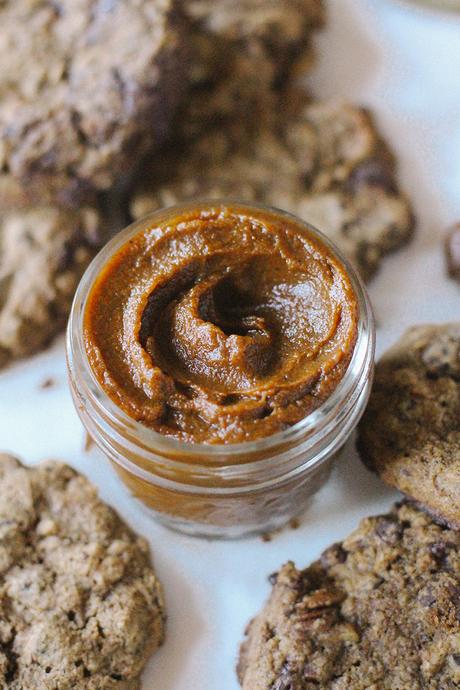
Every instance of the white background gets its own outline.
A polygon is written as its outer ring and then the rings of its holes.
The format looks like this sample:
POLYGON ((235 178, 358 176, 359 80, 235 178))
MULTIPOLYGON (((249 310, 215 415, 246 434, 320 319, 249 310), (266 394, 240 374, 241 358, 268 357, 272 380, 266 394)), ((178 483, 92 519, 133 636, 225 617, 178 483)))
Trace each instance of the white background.
MULTIPOLYGON (((144 690, 237 690, 234 668, 238 643, 247 620, 259 609, 268 592, 267 575, 291 558, 301 567, 315 558, 328 544, 345 536, 361 517, 387 509, 395 495, 361 467, 350 442, 329 484, 321 491, 299 529, 285 531, 266 544, 259 538, 236 542, 209 542, 182 537, 159 527, 126 496, 98 453, 84 454, 82 429, 72 406, 66 383, 63 341, 59 342, 49 351, 0 374, 0 446, 32 462, 50 457, 61 458, 87 474, 99 487, 102 497, 116 507, 132 526, 151 540, 156 568, 165 585, 169 618, 166 646, 152 659, 144 678, 144 690), (40 391, 39 384, 51 375, 58 386, 40 391)), ((369 288, 378 321, 378 352, 395 340, 406 327, 414 323, 453 320, 460 317, 460 288, 445 277, 441 240, 447 225, 460 218, 460 17, 423 10, 390 0, 329 0, 329 26, 318 40, 319 64, 311 81, 315 93, 323 97, 340 96, 374 108, 380 125, 399 157, 402 183, 413 199, 419 224, 413 245, 389 258, 369 288)))

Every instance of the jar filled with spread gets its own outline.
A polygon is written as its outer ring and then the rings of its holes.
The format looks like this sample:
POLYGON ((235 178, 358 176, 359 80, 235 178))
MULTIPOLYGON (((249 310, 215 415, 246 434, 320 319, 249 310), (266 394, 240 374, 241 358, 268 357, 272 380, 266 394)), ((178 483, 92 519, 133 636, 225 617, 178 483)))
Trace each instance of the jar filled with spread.
POLYGON ((310 499, 326 479, 332 461, 358 422, 367 401, 372 377, 375 339, 373 318, 366 292, 356 272, 324 236, 309 225, 282 211, 251 205, 213 201, 183 205, 154 213, 119 233, 97 256, 80 282, 69 321, 67 349, 71 389, 78 412, 89 434, 113 465, 127 488, 164 524, 191 534, 228 537, 275 529, 304 511, 310 499))

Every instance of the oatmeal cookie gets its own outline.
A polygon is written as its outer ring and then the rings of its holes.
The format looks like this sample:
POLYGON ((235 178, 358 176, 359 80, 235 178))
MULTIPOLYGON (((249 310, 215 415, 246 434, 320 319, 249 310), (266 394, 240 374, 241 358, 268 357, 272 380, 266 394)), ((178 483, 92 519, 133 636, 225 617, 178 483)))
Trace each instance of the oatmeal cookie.
POLYGON ((66 0, 4 0, 0 5, 0 64, 0 174, 8 180, 10 176, 21 185, 25 196, 35 201, 54 200, 65 206, 87 197, 95 190, 107 189, 122 174, 130 170, 140 155, 163 138, 172 112, 185 84, 186 61, 183 57, 183 27, 175 0, 66 0))
POLYGON ((200 197, 217 198, 234 198, 244 201, 257 201, 289 211, 310 222, 331 238, 358 267, 366 280, 375 272, 385 254, 398 248, 410 239, 413 227, 413 217, 407 200, 397 187, 394 159, 382 140, 371 116, 367 111, 340 101, 309 102, 304 94, 295 88, 280 94, 278 104, 258 117, 242 118, 236 115, 223 126, 219 119, 197 136, 192 134, 194 122, 202 123, 201 119, 193 116, 188 108, 176 125, 174 140, 159 159, 153 158, 143 173, 131 205, 133 219, 163 206, 200 197))
POLYGON ((313 38, 317 29, 324 25, 325 11, 323 0, 206 0, 189 0, 185 5, 189 23, 192 105, 194 113, 193 124, 205 129, 209 120, 216 117, 223 118, 236 112, 245 119, 256 110, 271 107, 270 93, 306 71, 313 62, 313 38))
POLYGON ((409 329, 397 344, 386 353, 376 367, 375 380, 368 407, 359 426, 358 449, 365 464, 374 471, 389 485, 395 487, 456 529, 460 529, 460 323, 450 323, 442 325, 417 326, 409 329))
MULTIPOLYGON (((81 276, 108 232, 109 221, 101 207, 92 206, 82 207, 77 211, 50 206, 39 206, 3 212, 0 216, 0 367, 11 360, 32 354, 42 348, 65 326, 76 287, 81 276)), ((121 220, 109 219, 115 225, 120 224, 121 220)))
POLYGON ((364 519, 357 530, 341 543, 330 547, 317 562, 304 570, 298 570, 293 563, 287 563, 272 579, 273 589, 267 604, 247 628, 247 639, 242 645, 238 671, 243 690, 424 690, 454 690, 460 686, 460 533, 436 524, 428 515, 407 504, 400 504, 387 515, 364 519))
POLYGON ((162 642, 164 631, 164 613, 161 587, 151 567, 148 544, 125 525, 113 510, 99 500, 96 490, 86 479, 64 464, 50 461, 28 469, 9 455, 0 455, 0 687, 11 690, 135 690, 140 687, 139 677, 146 660, 162 642))

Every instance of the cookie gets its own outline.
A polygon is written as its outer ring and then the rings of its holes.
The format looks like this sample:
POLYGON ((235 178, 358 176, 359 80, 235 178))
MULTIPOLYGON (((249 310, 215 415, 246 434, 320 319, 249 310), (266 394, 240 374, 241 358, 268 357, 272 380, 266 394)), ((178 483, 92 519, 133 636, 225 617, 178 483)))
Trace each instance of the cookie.
POLYGON ((223 118, 237 111, 244 119, 256 109, 270 107, 266 100, 270 92, 285 84, 297 74, 304 73, 313 62, 313 36, 324 23, 325 8, 323 0, 241 0, 236 3, 232 0, 189 0, 185 6, 189 23, 192 105, 194 112, 193 122, 203 127, 211 117, 223 118))
POLYGON ((264 610, 249 624, 246 640, 242 646, 238 672, 243 690, 453 690, 460 687, 460 533, 441 526, 412 506, 401 504, 386 515, 364 519, 356 531, 341 543, 330 547, 318 561, 303 571, 288 563, 272 578, 273 590, 264 610))
POLYGON ((359 426, 358 449, 365 464, 391 486, 395 487, 455 528, 460 530, 460 323, 451 323, 442 325, 417 326, 409 329, 397 344, 386 353, 376 367, 375 380, 368 407, 359 426))
POLYGON ((413 219, 409 203, 397 186, 394 161, 379 133, 370 114, 362 109, 340 101, 309 102, 303 93, 294 88, 280 94, 276 105, 256 117, 242 118, 236 115, 223 125, 219 118, 198 135, 192 133, 193 123, 203 121, 190 115, 190 108, 175 125, 176 138, 161 156, 161 164, 156 156, 144 171, 131 205, 133 219, 160 207, 195 198, 234 198, 244 201, 257 201, 289 211, 308 221, 329 236, 359 268, 366 280, 375 272, 384 256, 407 242, 412 235, 413 219))
POLYGON ((40 202, 53 200, 65 205, 87 199, 92 192, 108 188, 120 175, 130 171, 140 155, 164 137, 173 110, 185 84, 186 62, 183 57, 183 24, 174 0, 70 0, 66 2, 43 0, 6 0, 0 4, 0 23, 2 30, 0 41, 0 173, 7 181, 10 176, 19 183, 28 199, 40 202))
POLYGON ((32 354, 42 348, 65 327, 75 290, 84 271, 104 239, 109 226, 116 226, 122 222, 111 218, 109 224, 108 212, 97 206, 82 207, 77 211, 44 205, 3 212, 0 216, 0 367, 12 360, 32 354))
POLYGON ((28 469, 9 455, 0 455, 0 687, 11 690, 135 690, 140 687, 139 676, 147 659, 163 641, 164 615, 161 587, 150 565, 149 549, 145 540, 137 536, 124 524, 113 510, 99 500, 96 489, 86 479, 64 464, 50 461, 28 469))

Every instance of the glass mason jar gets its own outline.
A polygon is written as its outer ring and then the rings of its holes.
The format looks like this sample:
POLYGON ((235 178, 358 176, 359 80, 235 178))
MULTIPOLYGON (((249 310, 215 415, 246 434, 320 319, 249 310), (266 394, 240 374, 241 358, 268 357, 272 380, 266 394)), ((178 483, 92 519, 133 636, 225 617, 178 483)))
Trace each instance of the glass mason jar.
MULTIPOLYGON (((373 376, 375 337, 374 319, 366 290, 355 270, 326 237, 306 223, 301 224, 329 247, 344 265, 354 289, 358 305, 358 334, 352 357, 344 376, 324 403, 308 416, 287 429, 256 441, 220 445, 184 442, 161 434, 137 422, 116 405, 99 384, 88 361, 83 338, 83 321, 87 298, 94 282, 103 267, 120 248, 141 230, 200 203, 196 202, 153 213, 122 231, 100 251, 82 278, 74 300, 67 333, 67 356, 70 386, 77 411, 87 431, 114 468, 132 495, 142 502, 157 520, 169 527, 193 535, 230 538, 277 529, 303 512, 314 495, 326 480, 333 460, 358 423, 368 399, 373 376)), ((240 204, 249 210, 257 208, 291 217, 278 210, 254 205, 240 204)))

